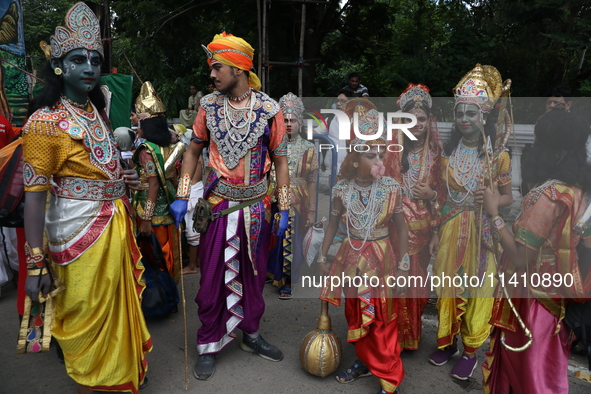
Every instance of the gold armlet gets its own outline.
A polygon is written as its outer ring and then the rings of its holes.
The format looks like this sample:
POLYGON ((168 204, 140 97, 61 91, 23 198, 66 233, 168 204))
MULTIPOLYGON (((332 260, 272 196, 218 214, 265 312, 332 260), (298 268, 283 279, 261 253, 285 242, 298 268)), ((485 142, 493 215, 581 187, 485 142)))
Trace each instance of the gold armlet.
POLYGON ((183 199, 188 200, 190 196, 191 182, 191 177, 189 174, 185 174, 180 178, 177 190, 176 198, 179 199, 183 199))
POLYGON ((278 209, 281 211, 289 210, 291 205, 291 199, 289 187, 288 185, 284 184, 278 190, 278 209))

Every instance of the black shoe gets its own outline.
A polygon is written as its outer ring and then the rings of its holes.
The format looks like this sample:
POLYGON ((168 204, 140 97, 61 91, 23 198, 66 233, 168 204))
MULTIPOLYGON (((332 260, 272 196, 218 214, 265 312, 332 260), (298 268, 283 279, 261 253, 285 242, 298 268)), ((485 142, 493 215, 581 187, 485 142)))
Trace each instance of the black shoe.
POLYGON ((194 369, 194 374, 197 379, 206 381, 210 379, 213 375, 215 371, 215 354, 207 354, 203 355, 200 355, 194 369))
POLYGON ((277 362, 283 360, 283 354, 277 347, 270 344, 265 341, 260 334, 256 339, 252 340, 245 332, 243 335, 243 340, 240 346, 241 349, 248 352, 258 354, 263 358, 268 360, 277 362))
POLYGON ((140 390, 146 388, 148 385, 148 378, 149 377, 145 376, 144 380, 139 386, 139 388, 140 390))
POLYGON ((65 364, 64 355, 62 350, 59 344, 56 340, 54 340, 55 344, 56 352, 58 360, 61 364, 65 364))

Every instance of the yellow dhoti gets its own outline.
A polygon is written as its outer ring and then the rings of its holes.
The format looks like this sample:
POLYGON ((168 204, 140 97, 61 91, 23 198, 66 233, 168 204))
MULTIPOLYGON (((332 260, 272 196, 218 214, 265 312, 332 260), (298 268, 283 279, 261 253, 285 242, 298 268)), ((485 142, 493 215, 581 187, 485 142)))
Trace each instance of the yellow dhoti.
MULTIPOLYGON (((441 229, 440 236, 439 250, 433 266, 433 276, 439 277, 444 285, 437 288, 438 299, 437 303, 439 322, 437 336, 438 347, 443 348, 452 344, 455 336, 461 332, 464 345, 474 348, 480 347, 488 337, 491 329, 489 322, 491 316, 494 299, 492 295, 497 282, 494 276, 496 269, 493 252, 485 251, 486 257, 480 257, 480 249, 478 242, 480 226, 475 217, 479 210, 474 211, 466 210, 449 219, 441 229), (449 278, 453 281, 456 276, 462 277, 461 286, 449 285, 449 278)), ((459 277, 454 282, 460 283, 459 277)))
POLYGON ((108 225, 93 245, 86 250, 79 258, 67 265, 53 265, 67 289, 56 298, 56 315, 53 327, 53 335, 58 341, 63 351, 68 374, 78 383, 102 391, 137 392, 147 370, 147 362, 144 355, 152 349, 152 342, 141 311, 140 296, 145 286, 140 280, 143 269, 140 260, 140 254, 133 237, 129 232, 132 227, 124 203, 120 200, 115 200, 115 210, 108 225))

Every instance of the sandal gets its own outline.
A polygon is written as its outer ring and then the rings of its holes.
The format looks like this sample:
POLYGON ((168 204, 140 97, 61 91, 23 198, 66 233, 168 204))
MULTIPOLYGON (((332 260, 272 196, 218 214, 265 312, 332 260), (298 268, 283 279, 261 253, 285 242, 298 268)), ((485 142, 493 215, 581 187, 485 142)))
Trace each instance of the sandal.
POLYGON ((372 374, 369 370, 360 360, 356 360, 354 364, 348 369, 342 371, 335 376, 336 380, 340 383, 347 384, 352 382, 362 377, 372 376, 372 374))
POLYGON ((288 300, 292 298, 293 297, 292 288, 284 285, 279 290, 279 294, 280 294, 278 298, 281 300, 288 300), (280 295, 282 294, 288 294, 286 295, 280 295))

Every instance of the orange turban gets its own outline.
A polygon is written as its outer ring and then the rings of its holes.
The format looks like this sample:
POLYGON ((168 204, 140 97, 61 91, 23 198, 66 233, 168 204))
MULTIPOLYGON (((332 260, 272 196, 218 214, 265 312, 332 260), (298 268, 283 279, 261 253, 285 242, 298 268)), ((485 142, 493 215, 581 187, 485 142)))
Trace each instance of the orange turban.
POLYGON ((208 65, 212 66, 212 61, 216 60, 226 65, 244 70, 249 72, 249 86, 256 90, 260 90, 261 83, 257 75, 252 70, 253 66, 254 48, 243 39, 224 32, 223 33, 215 35, 213 41, 206 47, 202 45, 208 56, 208 65))

